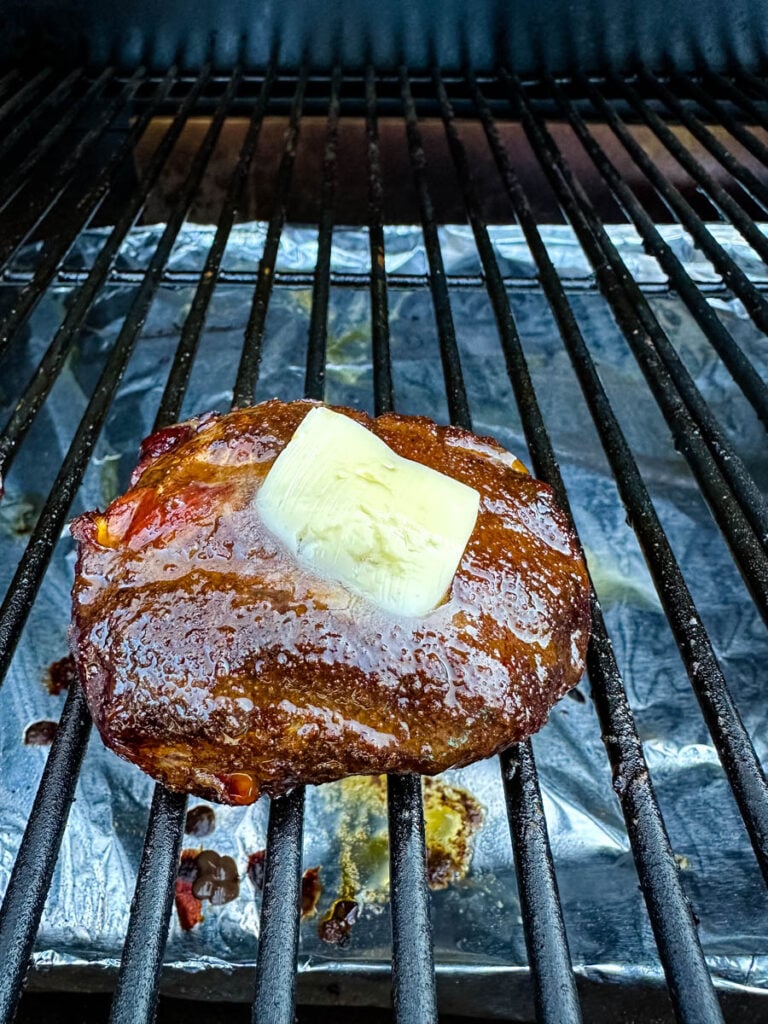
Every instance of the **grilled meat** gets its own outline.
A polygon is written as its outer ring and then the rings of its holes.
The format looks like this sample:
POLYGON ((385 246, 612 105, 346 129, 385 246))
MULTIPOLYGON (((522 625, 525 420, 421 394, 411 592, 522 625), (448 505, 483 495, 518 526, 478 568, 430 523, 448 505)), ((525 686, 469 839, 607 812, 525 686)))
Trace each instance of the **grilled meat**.
POLYGON ((388 414, 373 420, 349 408, 337 410, 367 426, 397 453, 464 482, 480 493, 480 512, 445 602, 419 618, 399 618, 302 568, 261 523, 253 500, 269 469, 314 403, 272 401, 221 416, 211 414, 160 431, 146 440, 128 491, 102 512, 84 513, 71 526, 79 549, 73 593, 72 648, 94 720, 106 745, 170 787, 227 803, 250 803, 262 793, 280 794, 301 783, 320 783, 352 774, 436 772, 486 757, 540 729, 554 703, 581 677, 589 632, 588 578, 577 544, 548 486, 528 476, 523 466, 494 442, 420 418, 388 414))

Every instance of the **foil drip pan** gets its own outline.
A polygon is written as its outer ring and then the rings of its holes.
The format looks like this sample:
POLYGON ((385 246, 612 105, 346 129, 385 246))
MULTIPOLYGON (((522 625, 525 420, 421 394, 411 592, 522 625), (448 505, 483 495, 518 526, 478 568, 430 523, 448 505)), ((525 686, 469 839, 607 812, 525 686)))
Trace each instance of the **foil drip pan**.
MULTIPOLYGON (((683 879, 699 920, 701 938, 718 987, 756 998, 768 996, 768 900, 749 842, 616 488, 521 234, 514 226, 490 229, 542 408, 557 453, 683 879)), ((569 229, 551 226, 542 233, 692 591, 759 757, 765 760, 768 741, 763 679, 768 650, 765 630, 718 531, 569 229)), ((562 700, 534 744, 571 953, 584 984, 635 991, 661 990, 663 979, 586 678, 573 699, 562 700)), ((95 735, 89 745, 34 953, 30 988, 94 990, 111 986, 119 961, 152 792, 152 781, 107 751, 95 735)), ((386 823, 380 787, 342 783, 308 790, 303 864, 320 868, 319 908, 301 927, 299 999, 388 1005, 390 932, 386 900, 386 823), (345 945, 323 941, 318 927, 336 899, 350 897, 359 905, 345 945)), ((468 794, 483 810, 470 821, 451 881, 433 893, 433 915, 439 990, 455 1012, 514 1020, 530 1017, 533 1008, 499 764, 494 759, 445 775, 443 792, 468 794)), ((74 545, 63 532, 0 696, 0 800, 6 811, 0 843, 0 888, 5 888, 45 761, 46 748, 22 742, 29 724, 58 718, 64 697, 50 695, 44 683, 48 666, 66 654, 74 545)), ((263 800, 251 808, 215 808, 216 829, 204 837, 186 836, 184 846, 233 857, 240 879, 239 896, 220 906, 204 905, 204 921, 185 931, 174 913, 166 952, 162 991, 202 999, 251 999, 260 903, 247 871, 249 857, 265 846, 267 807, 263 800)), ((0 583, 5 591, 137 285, 123 282, 106 285, 13 466, 0 507, 0 583)), ((194 285, 167 284, 158 291, 72 512, 104 505, 125 487, 142 437, 149 434, 194 285)), ((718 419, 761 487, 768 484, 764 429, 632 230, 613 226, 611 236, 718 419)), ((450 293, 475 431, 492 435, 527 462, 527 453, 485 289, 462 287, 450 293)), ((422 286, 390 288, 391 349, 397 410, 447 421, 447 405, 429 290, 422 286)), ((215 292, 184 402, 184 415, 228 407, 252 293, 249 287, 223 283, 215 292)), ((369 294, 364 287, 331 287, 326 400, 373 411, 369 294)), ((271 297, 256 400, 302 396, 311 289, 277 284, 271 297)), ((5 421, 65 313, 76 285, 60 280, 41 301, 0 368, 0 414, 5 421)), ((711 289, 710 301, 759 371, 768 371, 765 341, 680 228, 660 229, 694 279, 711 289)), ((389 272, 424 276, 428 269, 418 228, 386 229, 389 272)), ((312 272, 317 252, 316 229, 288 226, 283 235, 277 271, 312 272)), ((223 263, 227 271, 256 269, 267 229, 257 222, 235 227, 223 263)), ((331 271, 366 274, 369 269, 368 235, 363 230, 336 230, 331 271)), ((453 225, 440 230, 448 275, 480 274, 470 229, 453 225)), ((180 234, 169 268, 200 272, 214 232, 189 225, 180 234)), ((146 266, 163 226, 132 230, 119 254, 118 270, 139 272, 146 266)), ((730 227, 710 228, 753 280, 766 281, 768 272, 730 227)), ((106 234, 96 230, 84 233, 67 259, 67 271, 89 267, 106 234)), ((0 289, 0 311, 11 305, 24 273, 33 270, 40 250, 32 246, 15 262, 10 283, 0 289)))

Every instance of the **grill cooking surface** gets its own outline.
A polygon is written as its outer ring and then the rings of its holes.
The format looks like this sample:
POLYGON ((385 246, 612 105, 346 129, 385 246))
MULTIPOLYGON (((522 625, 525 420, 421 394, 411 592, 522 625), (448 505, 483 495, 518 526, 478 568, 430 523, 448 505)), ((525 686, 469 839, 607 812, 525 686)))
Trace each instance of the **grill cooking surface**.
MULTIPOLYGON (((533 471, 553 486, 565 510, 570 497, 558 464, 557 423, 545 418, 547 384, 539 366, 531 370, 519 328, 524 295, 543 298, 574 373, 573 402, 589 411, 648 570, 764 877, 768 880, 768 795, 762 770, 716 654, 690 592, 644 481, 653 461, 635 456, 621 429, 631 419, 610 372, 594 360, 578 297, 595 293, 645 378, 647 394, 679 451, 687 486, 698 489, 728 548, 711 559, 714 574, 724 558, 743 581, 742 604, 760 644, 768 603, 768 507, 761 489, 765 466, 742 457, 729 410, 706 401, 653 295, 674 295, 694 331, 712 347, 738 393, 742 420, 768 422, 765 354, 743 342, 753 329, 768 332, 768 238, 756 222, 768 219, 768 87, 759 79, 551 81, 528 87, 503 70, 494 79, 415 79, 400 75, 308 77, 181 75, 120 77, 109 67, 98 76, 42 70, 30 78, 12 69, 0 81, 0 263, 11 298, 0 306, 1 397, 10 414, 0 436, 0 472, 13 493, 14 466, 105 287, 125 285, 120 321, 62 463, 53 469, 0 608, 0 676, 7 672, 60 538, 154 304, 173 287, 187 286, 154 426, 167 425, 190 411, 183 403, 219 287, 240 288, 246 315, 238 359, 219 369, 237 407, 261 397, 260 369, 271 345, 270 301, 281 288, 311 290, 303 387, 287 367, 281 396, 344 400, 338 380, 327 382, 329 312, 337 289, 365 290, 358 326, 369 349, 370 412, 396 408, 390 310, 401 291, 430 295, 444 384, 436 410, 464 428, 483 418, 472 402, 487 375, 505 367, 533 471), (454 326, 457 296, 469 291, 488 304, 497 328, 497 353, 476 359, 454 326), (17 384, 26 324, 51 293, 66 297, 39 367, 17 384), (392 223, 420 223, 419 254, 424 268, 389 269, 392 223), (252 266, 227 264, 227 252, 242 220, 266 220, 252 266), (285 267, 295 221, 316 222, 315 265, 285 267), (176 258, 188 217, 214 225, 199 263, 176 258), (356 223, 365 247, 340 270, 333 225, 356 223), (540 222, 559 223, 575 255, 562 273, 540 231, 540 222), (469 221, 472 258, 451 260, 451 236, 437 224, 469 221), (142 253, 133 260, 125 248, 143 219, 162 224, 145 232, 142 253), (691 243, 701 256, 701 275, 690 274, 691 243), (637 260, 618 237, 636 232, 637 260), (505 238, 519 256, 503 258, 505 238), (302 131, 314 141, 302 151, 302 131)), ((588 679, 617 795, 675 1013, 690 1024, 723 1020, 697 929, 654 792, 633 713, 597 598, 601 589, 598 574, 588 679)), ((0 1015, 8 1021, 19 998, 91 727, 80 689, 69 691, 0 914, 0 1015)), ((500 757, 537 1018, 561 1024, 581 1019, 532 747, 527 742, 500 757)), ((389 779, 393 1009, 399 1022, 437 1019, 420 780, 389 779)), ((157 787, 153 798, 112 1012, 115 1023, 153 1019, 182 838, 187 800, 157 787)), ((270 804, 253 1019, 288 1023, 293 1019, 305 794, 300 789, 270 804)), ((692 815, 707 809, 692 798, 692 815)))

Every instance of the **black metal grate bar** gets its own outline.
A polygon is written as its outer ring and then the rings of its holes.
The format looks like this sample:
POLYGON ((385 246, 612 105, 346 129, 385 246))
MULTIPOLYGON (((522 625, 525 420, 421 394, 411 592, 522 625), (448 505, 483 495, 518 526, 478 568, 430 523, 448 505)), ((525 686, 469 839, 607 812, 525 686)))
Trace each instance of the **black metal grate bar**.
MULTIPOLYGON (((75 83, 82 78, 83 72, 81 68, 76 68, 62 79, 45 98, 37 102, 31 115, 23 118, 9 131, 4 136, 0 148, 0 161, 4 160, 18 141, 33 128, 37 126, 38 121, 47 113, 57 106, 64 99, 68 99, 75 83)), ((14 99, 21 103, 26 86, 22 88, 14 99)))
MULTIPOLYGON (((142 859, 111 1017, 113 1024, 153 1020, 182 841, 186 798, 172 793, 156 785, 142 859), (141 940, 146 933, 159 937, 148 953, 141 940), (143 1000, 138 1007, 132 993, 141 985, 143 1000), (154 895, 150 904, 146 897, 147 892, 161 894, 160 902, 154 895)), ((178 420, 207 309, 215 286, 221 261, 242 196, 243 187, 255 153, 273 76, 270 69, 264 79, 223 204, 216 232, 189 312, 186 319, 153 429, 158 430, 178 420)))
POLYGON ((114 181, 114 177, 122 168, 126 158, 143 133, 158 107, 166 98, 176 79, 176 69, 172 68, 158 85, 150 102, 136 119, 123 141, 113 152, 97 177, 84 194, 73 206, 74 214, 69 232, 59 234, 56 238, 48 240, 43 254, 33 276, 18 296, 12 308, 0 324, 0 354, 4 351, 11 338, 34 309, 57 272, 61 263, 79 234, 88 224, 99 208, 114 181))
POLYGON ((170 792, 157 784, 155 788, 124 948, 110 1016, 110 1024, 137 1024, 142 1021, 150 1024, 154 1020, 163 955, 166 943, 182 839, 187 795, 170 792))
POLYGON ((336 168, 341 80, 341 69, 336 67, 331 78, 331 89, 321 188, 321 210, 318 234, 318 247, 313 286, 311 314, 309 330, 305 391, 306 397, 321 400, 324 396, 328 306, 330 290, 330 268, 336 186, 336 168))
POLYGON ((440 350, 444 373, 449 414, 452 422, 467 429, 471 429, 471 419, 456 338, 446 278, 433 206, 426 177, 426 158, 421 140, 415 106, 411 92, 407 69, 402 68, 400 72, 401 94, 405 117, 408 145, 414 180, 418 196, 422 229, 429 267, 429 281, 439 334, 440 350))
POLYGON ((390 905, 392 932, 392 985, 395 1020, 401 1024, 437 1024, 437 1013, 430 903, 427 882, 427 868, 421 778, 415 775, 388 778, 389 847, 390 872, 390 905))
POLYGON ((255 995, 252 1016, 254 1024, 293 1024, 296 981, 296 959, 299 941, 304 803, 304 789, 302 785, 285 796, 271 800, 270 806, 260 931, 257 956, 255 995))
POLYGON ((532 974, 537 1021, 547 1024, 580 1024, 582 1017, 570 956, 548 836, 547 827, 531 743, 527 741, 507 750, 500 757, 526 944, 532 974))
MULTIPOLYGON (((656 257, 698 324, 725 364, 763 422, 768 424, 768 387, 685 270, 680 261, 665 241, 638 199, 597 142, 573 104, 566 97, 562 89, 553 82, 552 87, 555 95, 576 134, 595 165, 638 230, 649 252, 656 257)), ((596 89, 586 82, 586 90, 599 113, 622 140, 625 136, 625 129, 610 106, 596 89)))
POLYGON ((511 98, 516 108, 520 109, 525 130, 543 169, 553 186, 597 275, 599 284, 667 422, 677 445, 692 469, 707 499, 741 573, 763 615, 768 618, 768 558, 724 477, 731 483, 737 478, 750 493, 757 491, 755 502, 744 500, 755 520, 761 522, 764 499, 751 480, 707 409, 700 410, 707 422, 706 432, 700 420, 694 420, 675 386, 690 378, 609 239, 588 198, 565 163, 551 136, 515 81, 507 78, 512 87, 511 98), (673 383, 666 371, 672 362, 679 371, 673 383), (705 433, 720 457, 717 461, 702 437, 705 433), (665 363, 660 359, 659 346, 665 351, 665 363), (717 447, 713 437, 721 438, 722 447, 717 447))
MULTIPOLYGON (((181 225, 213 151, 230 104, 240 79, 240 72, 235 70, 192 164, 187 178, 153 256, 143 283, 139 288, 99 380, 22 558, 0 613, 0 679, 4 676, 38 588, 117 388, 139 335, 142 324, 181 225)), ((18 879, 19 888, 39 886, 49 847, 58 849, 67 815, 62 813, 55 821, 59 831, 46 833, 44 850, 32 844, 41 840, 37 832, 30 833, 30 847, 23 846, 16 864, 23 870, 18 879)), ((56 791, 57 782, 66 793, 66 786, 75 786, 77 771, 54 755, 60 741, 57 734, 48 762, 68 774, 46 777, 47 792, 56 791)), ((192 104, 210 74, 207 68, 192 90, 192 104)), ((35 915, 26 922, 35 935, 42 907, 42 900, 35 915)), ((177 116, 186 121, 187 110, 177 116)), ((5 940, 0 928, 0 945, 5 940)), ((51 881, 48 876, 44 892, 51 881)))
POLYGON ((89 147, 99 139, 117 115, 133 97, 142 83, 145 73, 140 69, 129 80, 118 94, 108 103, 99 105, 98 111, 91 120, 89 128, 79 139, 68 155, 57 167, 46 184, 35 189, 32 195, 23 194, 23 201, 17 204, 23 207, 23 216, 17 216, 13 232, 9 231, 0 248, 0 271, 4 270, 23 244, 41 223, 63 193, 72 182, 76 168, 89 147))
MULTIPOLYGON (((592 589, 593 635, 588 662, 593 697, 599 717, 640 880, 673 1000, 681 1020, 688 1022, 720 1021, 721 1017, 689 905, 684 895, 625 692, 596 595, 592 589)), ((496 262, 485 228, 475 215, 473 223, 487 281, 509 373, 536 473, 551 484, 573 523, 568 498, 539 406, 496 262)), ((583 347, 583 340, 559 278, 540 235, 526 195, 513 170, 486 101, 472 78, 468 85, 495 160, 540 275, 540 279, 566 345, 583 347)), ((475 205, 467 161, 459 145, 452 148, 471 217, 475 205)))
POLYGON ((380 157, 375 72, 371 66, 366 69, 365 87, 366 95, 366 135, 369 188, 368 215, 369 219, 370 285, 373 378, 375 411, 377 415, 392 410, 394 406, 388 316, 387 281, 383 224, 383 186, 380 157))
POLYGON ((66 111, 55 121, 54 125, 29 152, 12 173, 6 174, 0 187, 0 211, 4 211, 22 188, 28 183, 30 174, 35 168, 40 166, 40 161, 59 141, 89 104, 101 95, 108 83, 114 77, 114 69, 106 68, 91 84, 83 94, 69 105, 66 111))
MULTIPOLYGON (((390 109, 399 95, 429 270, 428 277, 388 277, 385 270, 383 190, 378 118, 382 105, 375 72, 345 80, 344 95, 364 87, 371 267, 369 275, 332 274, 342 74, 338 67, 326 81, 328 106, 318 229, 318 258, 312 275, 277 273, 277 254, 286 217, 307 84, 306 71, 290 79, 293 95, 265 245, 257 275, 240 275, 254 294, 233 391, 233 408, 252 402, 274 283, 313 285, 304 393, 323 399, 330 289, 345 284, 370 288, 374 403, 377 414, 394 409, 387 294, 392 284, 431 289, 450 420, 471 429, 471 416, 454 328, 449 287, 486 287, 534 468, 553 488, 569 516, 568 498, 540 409, 478 195, 472 168, 441 75, 434 72, 434 95, 403 68, 385 82, 390 109), (482 265, 482 277, 453 280, 445 274, 419 121, 422 99, 441 114, 452 162, 482 265)), ((768 421, 768 388, 672 251, 563 88, 550 79, 536 93, 501 75, 535 154, 596 273, 597 282, 707 500, 759 609, 768 616, 768 507, 677 355, 541 117, 540 99, 559 105, 601 176, 757 413, 768 421)), ((195 289, 156 418, 156 429, 178 419, 214 289, 231 275, 221 273, 223 254, 242 203, 275 78, 270 70, 257 89, 236 69, 214 93, 214 112, 146 271, 125 279, 136 287, 126 316, 0 609, 0 681, 8 667, 65 520, 157 290, 167 280, 171 250, 207 169, 227 114, 247 101, 250 119, 203 270, 188 276, 195 289)), ((768 881, 768 786, 701 620, 608 398, 485 98, 473 79, 461 99, 462 115, 474 105, 583 393, 764 875, 768 881)), ((47 68, 30 81, 0 77, 0 99, 15 90, 0 109, 9 126, 0 153, 11 157, 28 135, 33 139, 21 166, 35 171, 71 127, 81 123, 76 141, 26 208, 19 169, 13 168, 0 193, 21 217, 0 246, 0 263, 13 258, 21 242, 52 212, 69 204, 76 214, 62 236, 49 240, 35 271, 0 326, 0 356, 34 308, 45 288, 62 274, 61 261, 112 189, 129 154, 177 80, 174 68, 137 107, 139 115, 89 183, 78 178, 87 151, 138 92, 143 70, 115 85, 111 68, 86 81, 80 69, 45 91, 54 73, 47 68)), ((668 839, 599 604, 592 591, 594 634, 587 660, 592 692, 648 911, 677 1017, 685 1024, 720 1024, 722 1016, 668 839)), ((11 1022, 26 972, 91 726, 81 689, 74 686, 67 700, 0 913, 0 1020, 11 1022)), ((528 741, 501 755, 501 765, 537 1012, 540 1021, 578 1024, 581 1018, 532 748, 528 741)), ((437 1021, 435 981, 420 778, 388 779, 394 1009, 399 1024, 437 1021)), ((113 1024, 153 1020, 176 877, 186 798, 155 787, 111 1018, 113 1024)), ((293 1024, 299 937, 304 788, 271 801, 253 1017, 260 1024, 293 1024)), ((81 282, 47 352, 0 436, 0 473, 5 473, 51 388, 102 286, 112 278, 115 257, 164 168, 184 126, 213 82, 209 66, 192 82, 100 252, 81 282)), ((671 132, 647 97, 655 94, 756 201, 768 206, 768 188, 733 156, 671 87, 640 77, 642 89, 611 80, 712 203, 759 251, 768 249, 742 208, 671 132)), ((744 303, 757 326, 768 325, 768 301, 718 244, 693 209, 627 130, 604 90, 583 78, 577 83, 650 183, 744 303)), ((693 81, 677 89, 710 112, 759 160, 768 157, 768 148, 693 81)), ((761 79, 709 76, 723 96, 765 127, 766 117, 742 87, 764 98, 768 93, 761 79)))
MULTIPOLYGON (((22 85, 0 108, 0 127, 5 119, 12 116, 38 89, 41 85, 49 79, 53 73, 53 68, 42 68, 36 75, 22 85)), ((77 73, 73 72, 73 76, 77 73)))
MULTIPOLYGON (((417 1021, 429 1024, 437 1020, 434 961, 421 783, 417 776, 389 776, 388 781, 388 800, 393 1003, 396 1021, 406 1024, 417 1021)), ((383 219, 383 187, 380 160, 375 73, 370 66, 366 72, 366 135, 369 184, 369 235, 371 262, 370 286, 374 411, 376 416, 394 410, 389 334, 383 219)))
MULTIPOLYGON (((514 784, 506 786, 507 804, 516 861, 521 867, 518 876, 521 904, 540 921, 546 920, 547 926, 530 925, 526 930, 527 949, 533 977, 537 1006, 541 1019, 549 1024, 579 1024, 581 1018, 543 812, 539 798, 538 808, 524 808, 520 802, 524 794, 529 797, 539 792, 534 758, 530 742, 526 741, 502 757, 502 770, 505 780, 514 780, 514 784), (558 927, 549 927, 557 921, 558 927)), ((421 143, 416 110, 406 71, 401 70, 401 83, 411 161, 419 193, 423 230, 428 257, 433 246, 435 250, 430 257, 430 275, 436 273, 436 281, 432 282, 433 303, 440 341, 446 390, 452 422, 471 431, 472 426, 455 335, 426 172, 426 160, 421 143)))
POLYGON ((276 181, 274 207, 270 219, 264 249, 260 260, 258 277, 245 336, 245 342, 234 388, 233 401, 234 406, 246 406, 252 403, 258 375, 268 307, 274 283, 274 272, 281 234, 287 213, 287 205, 297 146, 307 77, 306 70, 302 69, 298 79, 292 103, 289 124, 286 132, 282 157, 276 181))
POLYGON ((202 333, 210 302, 220 276, 221 263, 232 228, 243 201, 243 192, 257 146, 274 76, 273 68, 269 68, 266 73, 251 118, 221 212, 215 235, 188 314, 185 321, 160 405, 160 410, 154 426, 155 430, 168 425, 178 419, 200 337, 202 333))
MULTIPOLYGON (((709 72, 704 74, 703 87, 709 86, 712 93, 722 96, 741 109, 753 124, 764 129, 768 129, 768 119, 755 102, 740 88, 732 81, 720 74, 709 72)), ((688 81, 685 86, 692 89, 692 95, 704 106, 704 98, 712 105, 708 107, 716 117, 724 114, 721 124, 751 152, 751 144, 739 137, 741 134, 754 138, 742 125, 728 114, 720 103, 715 103, 710 97, 710 93, 693 81, 688 81)), ((757 150, 753 155, 757 155, 762 150, 757 150)), ((757 143, 762 149, 762 143, 757 143)))
MULTIPOLYGON (((722 277, 724 282, 742 302, 756 326, 763 332, 768 332, 768 303, 744 272, 716 240, 679 191, 662 172, 626 128, 622 119, 610 104, 605 103, 611 114, 610 125, 626 150, 669 208, 722 277)), ((598 98, 602 96, 594 89, 589 89, 595 103, 599 103, 599 110, 605 109, 598 98)))
POLYGON ((726 191, 691 153, 666 125, 661 117, 642 97, 634 86, 611 75, 609 81, 619 89, 672 155, 709 198, 718 212, 732 223, 763 260, 768 262, 768 239, 760 231, 738 202, 726 191))
POLYGON ((754 201, 768 211, 768 187, 720 141, 684 103, 679 100, 665 84, 643 72, 638 80, 652 96, 654 91, 677 120, 685 126, 691 133, 745 190, 754 201))
POLYGON ((205 71, 187 95, 178 112, 155 150, 142 180, 130 198, 100 251, 86 280, 77 293, 32 379, 17 403, 0 437, 0 476, 7 474, 10 464, 34 417, 50 391, 69 351, 83 325, 93 302, 107 277, 125 237, 135 221, 183 129, 199 95, 208 80, 210 72, 205 71))
POLYGON ((73 797, 91 726, 91 722, 82 689, 75 686, 70 689, 60 720, 55 740, 50 751, 33 806, 0 910, 0 961, 4 965, 0 976, 0 1021, 4 1024, 11 1024, 21 992, 73 797))

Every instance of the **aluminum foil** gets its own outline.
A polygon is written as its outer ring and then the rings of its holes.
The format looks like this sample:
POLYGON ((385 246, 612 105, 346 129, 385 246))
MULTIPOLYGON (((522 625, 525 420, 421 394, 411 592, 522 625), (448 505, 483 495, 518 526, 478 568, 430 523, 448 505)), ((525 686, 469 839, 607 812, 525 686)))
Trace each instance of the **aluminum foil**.
MULTIPOLYGON (((753 997, 763 1014, 768 1002, 768 899, 743 826, 624 510, 520 232, 509 226, 490 229, 503 271, 510 279, 511 304, 568 489, 685 886, 700 922, 700 935, 718 987, 753 997)), ((675 550, 760 758, 766 757, 765 630, 703 500, 603 299, 596 292, 588 263, 569 228, 552 226, 544 237, 675 550)), ((657 991, 663 978, 591 700, 564 699, 534 743, 571 952, 584 984, 626 992, 657 991)), ((32 986, 91 990, 111 985, 121 952, 152 791, 151 780, 106 750, 95 735, 89 745, 36 945, 32 986)), ((440 997, 455 1012, 523 1021, 532 1015, 531 990, 499 766, 493 759, 447 775, 447 782, 471 793, 484 809, 467 874, 432 896, 440 997)), ((66 652, 74 548, 65 529, 27 623, 0 697, 0 804, 4 810, 0 849, 0 889, 9 875, 45 761, 47 748, 21 742, 29 723, 58 717, 64 699, 45 690, 46 668, 66 652)), ((105 286, 9 475, 0 512, 0 587, 5 591, 133 295, 134 283, 105 286)), ((241 877, 240 896, 220 907, 205 906, 204 922, 185 932, 173 914, 163 984, 167 993, 210 998, 249 999, 259 924, 259 900, 246 876, 247 857, 265 845, 267 806, 261 801, 251 808, 216 808, 216 831, 185 843, 234 857, 241 877)), ((71 514, 105 504, 126 485, 141 437, 149 433, 194 287, 167 285, 159 289, 71 514)), ((301 927, 299 998, 320 1002, 387 1003, 390 936, 385 900, 385 851, 379 847, 358 878, 361 913, 344 948, 321 941, 315 916, 301 927)), ((768 485, 765 432, 633 230, 618 225, 611 235, 724 429, 761 485, 768 485)), ((452 288, 453 311, 475 430, 493 435, 526 460, 526 449, 485 290, 452 288)), ((390 289, 393 374, 397 408, 446 421, 447 411, 434 316, 427 287, 390 289)), ((221 284, 215 292, 182 413, 228 408, 252 292, 248 287, 221 284)), ((369 294, 364 286, 331 289, 326 400, 373 410, 369 294)), ((311 295, 309 289, 276 285, 271 300, 256 400, 302 395, 311 295)), ((344 889, 349 828, 360 808, 338 784, 308 789, 304 864, 321 867, 320 915, 344 889)), ((73 298, 74 284, 51 287, 0 368, 0 415, 5 420, 73 298)), ((766 343, 735 299, 716 291, 709 301, 759 370, 768 370, 766 343)), ((387 229, 387 269, 393 273, 425 275, 428 266, 418 228, 387 229)), ((255 270, 265 240, 264 224, 238 225, 225 252, 224 270, 255 270)), ((448 274, 477 274, 480 266, 469 229, 450 225, 439 235, 448 274)), ((316 230, 288 226, 281 244, 277 270, 312 271, 317 251, 316 230)), ((366 232, 340 229, 334 235, 332 270, 365 273, 370 265, 366 232)), ((201 270, 214 233, 208 228, 185 226, 170 260, 174 270, 201 270)), ((716 287, 719 278, 679 227, 661 230, 695 280, 716 287)), ((162 228, 135 228, 120 251, 119 269, 145 268, 162 228)), ((712 231, 753 279, 765 281, 768 270, 730 228, 713 224, 712 231)), ((106 234, 91 230, 68 256, 69 270, 89 266, 106 234)), ((13 270, 32 270, 40 249, 30 246, 13 270)), ((19 286, 0 288, 0 311, 10 306, 19 286)), ((354 827, 379 834, 375 812, 354 827)))

